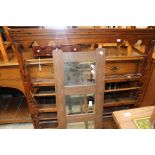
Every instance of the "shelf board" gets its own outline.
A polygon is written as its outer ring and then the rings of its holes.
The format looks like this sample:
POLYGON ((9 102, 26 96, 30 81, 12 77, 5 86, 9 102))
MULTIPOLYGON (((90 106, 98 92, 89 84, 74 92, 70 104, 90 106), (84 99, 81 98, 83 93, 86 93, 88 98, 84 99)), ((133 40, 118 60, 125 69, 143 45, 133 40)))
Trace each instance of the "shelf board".
POLYGON ((37 105, 40 113, 49 112, 57 112, 56 104, 39 104, 37 105))
POLYGON ((107 62, 111 61, 109 62, 114 61, 131 61, 138 60, 142 60, 145 58, 142 56, 135 56, 137 57, 130 56, 126 56, 122 57, 124 56, 118 57, 120 56, 117 56, 113 57, 106 57, 106 62, 107 62))
POLYGON ((32 85, 36 87, 37 86, 55 86, 55 80, 53 79, 39 78, 37 79, 32 79, 32 85))
POLYGON ((113 99, 108 99, 104 101, 104 107, 109 108, 107 107, 112 107, 124 105, 128 105, 135 104, 136 100, 137 99, 127 98, 119 98, 115 100, 113 99))
POLYGON ((39 59, 29 59, 25 60, 25 64, 28 65, 32 65, 45 64, 53 64, 53 59, 51 58, 43 58, 39 59))
POLYGON ((58 121, 40 121, 39 124, 39 128, 42 128, 40 129, 45 128, 43 129, 50 128, 54 128, 52 129, 58 128, 58 121))
POLYGON ((134 74, 130 74, 116 75, 105 76, 105 81, 106 83, 111 82, 118 82, 131 81, 135 81, 140 79, 142 75, 140 74, 142 73, 138 73, 134 74))
POLYGON ((42 97, 45 96, 43 97, 52 96, 56 96, 56 93, 52 93, 48 92, 49 93, 41 93, 33 94, 34 97, 42 97))
POLYGON ((49 96, 56 96, 56 95, 55 91, 49 90, 42 90, 36 89, 36 91, 34 91, 33 96, 36 97, 41 97, 46 96, 44 97, 49 96))
MULTIPOLYGON (((119 82, 130 81, 134 81, 139 80, 142 75, 140 74, 142 73, 138 73, 136 74, 131 74, 119 75, 115 75, 105 76, 105 81, 106 83, 113 82, 119 82)), ((37 79, 32 79, 32 82, 33 86, 55 86, 55 80, 53 79, 39 78, 37 79)))
POLYGON ((108 107, 104 107, 103 115, 104 117, 106 116, 113 115, 111 114, 115 111, 124 110, 131 109, 135 107, 134 104, 130 104, 126 105, 114 106, 108 107))
POLYGON ((39 119, 40 121, 47 120, 57 120, 57 113, 55 112, 53 113, 40 113, 39 115, 39 119))
POLYGON ((115 89, 105 90, 105 93, 114 92, 125 91, 132 90, 141 89, 141 87, 132 87, 128 88, 123 88, 115 89))

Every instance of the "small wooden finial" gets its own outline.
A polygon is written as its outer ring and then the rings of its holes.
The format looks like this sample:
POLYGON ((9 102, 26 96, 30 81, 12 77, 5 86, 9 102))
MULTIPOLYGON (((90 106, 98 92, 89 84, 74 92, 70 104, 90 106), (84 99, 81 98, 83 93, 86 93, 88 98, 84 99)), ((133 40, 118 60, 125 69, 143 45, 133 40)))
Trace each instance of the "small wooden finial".
POLYGON ((39 46, 39 45, 35 40, 32 45, 32 47, 35 46, 39 46))
POLYGON ((104 43, 98 43, 98 48, 102 48, 104 45, 104 43))
POLYGON ((91 49, 95 49, 95 44, 91 44, 90 50, 91 49))

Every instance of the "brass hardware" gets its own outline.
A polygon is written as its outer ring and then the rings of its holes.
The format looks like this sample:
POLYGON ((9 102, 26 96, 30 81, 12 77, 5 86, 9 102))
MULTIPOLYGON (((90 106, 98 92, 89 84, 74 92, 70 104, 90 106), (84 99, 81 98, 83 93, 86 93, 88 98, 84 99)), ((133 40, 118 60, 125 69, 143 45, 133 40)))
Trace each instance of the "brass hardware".
POLYGON ((115 72, 119 70, 121 68, 118 66, 113 66, 109 69, 114 72, 115 72))

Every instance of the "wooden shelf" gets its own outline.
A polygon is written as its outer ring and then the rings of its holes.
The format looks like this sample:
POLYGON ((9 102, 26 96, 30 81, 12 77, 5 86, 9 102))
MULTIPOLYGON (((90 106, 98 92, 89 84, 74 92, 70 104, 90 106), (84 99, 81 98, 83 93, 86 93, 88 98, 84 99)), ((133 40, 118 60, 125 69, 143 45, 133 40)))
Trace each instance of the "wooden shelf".
POLYGON ((130 109, 136 107, 132 104, 128 104, 130 105, 122 105, 118 106, 114 107, 116 106, 112 107, 104 107, 104 111, 103 114, 104 118, 106 116, 112 115, 112 112, 122 110, 130 109))
POLYGON ((40 59, 29 59, 25 61, 25 64, 28 65, 32 65, 45 64, 53 64, 53 59, 51 58, 44 58, 40 59))
MULTIPOLYGON (((135 74, 131 74, 119 75, 115 75, 107 76, 105 77, 105 81, 106 83, 111 82, 119 82, 130 81, 134 81, 139 80, 142 75, 140 74, 142 73, 139 73, 135 74)), ((33 86, 55 86, 55 80, 53 79, 39 78, 37 79, 32 79, 32 82, 33 86)))
MULTIPOLYGON (((105 89, 106 87, 105 94, 106 98, 104 106, 105 114, 110 114, 112 110, 117 110, 123 108, 129 108, 133 106, 136 101, 136 99, 129 98, 133 95, 140 100, 137 100, 138 105, 143 98, 144 94, 143 88, 147 85, 147 76, 150 71, 151 66, 151 59, 147 50, 143 53, 132 47, 133 44, 140 40, 144 43, 146 49, 151 51, 153 45, 150 44, 154 38, 155 30, 151 30, 149 29, 145 30, 133 29, 128 30, 126 29, 82 29, 66 29, 62 32, 63 31, 58 30, 44 29, 38 28, 40 29, 33 28, 29 29, 25 28, 21 29, 16 28, 14 29, 10 28, 9 30, 11 37, 13 41, 21 44, 24 48, 23 56, 25 60, 25 67, 29 68, 30 78, 50 78, 48 79, 32 79, 32 85, 36 90, 33 95, 36 99, 44 101, 44 98, 55 100, 55 92, 54 88, 55 84, 54 75, 54 71, 58 69, 53 70, 53 58, 48 58, 46 57, 38 59, 33 56, 32 48, 29 48, 35 40, 40 46, 46 46, 52 39, 56 45, 62 45, 66 43, 66 38, 68 39, 67 44, 80 44, 82 48, 81 47, 81 51, 92 52, 96 50, 95 44, 101 43, 115 43, 114 47, 109 47, 101 46, 106 49, 106 63, 106 67, 100 66, 100 70, 101 69, 105 68, 105 89), (51 86, 53 87, 47 90, 44 89, 40 90, 45 86, 51 86), (84 43, 89 45, 86 50, 82 46, 84 43), (41 64, 42 70, 41 69, 36 65, 41 64), (142 76, 139 72, 144 73, 145 70, 145 75, 142 76), (94 48, 90 49, 92 44, 94 44, 94 48), (142 90, 140 95, 138 89, 142 90), (143 78, 143 82, 141 84, 141 78, 143 78), (65 39, 64 36, 64 32, 65 31, 65 39), (111 100, 107 99, 111 98, 111 100)), ((40 119, 40 128, 45 127, 50 127, 53 123, 57 124, 55 116, 48 114, 51 112, 56 113, 60 108, 57 109, 55 104, 38 104, 38 109, 41 113, 38 119, 40 119)), ((12 65, 16 63, 18 59, 10 57, 9 61, 12 65)), ((96 76, 103 81, 102 76, 96 76)), ((4 64, 9 66, 9 63, 4 64)), ((99 86, 98 88, 104 88, 99 86)), ((58 104, 62 104, 59 101, 58 104)), ((58 76, 58 78, 62 76, 58 76)), ((15 81, 14 79, 11 81, 15 81)))
POLYGON ((40 121, 45 120, 57 120, 57 113, 56 112, 54 113, 40 113, 39 115, 39 119, 40 121))
POLYGON ((37 86, 55 86, 55 80, 53 79, 45 79, 41 78, 43 79, 39 78, 37 79, 32 79, 32 85, 36 87, 37 86))
POLYGON ((105 93, 114 92, 125 91, 132 90, 141 89, 141 87, 132 87, 128 88, 124 88, 116 89, 105 90, 105 93))
POLYGON ((42 128, 46 129, 47 128, 51 128, 55 129, 58 128, 58 122, 56 121, 40 121, 39 124, 39 128, 41 128, 42 130, 42 128))
POLYGON ((46 92, 48 91, 44 92, 34 93, 33 95, 34 97, 38 97, 49 96, 56 96, 56 93, 51 93, 51 91, 46 92))
POLYGON ((51 89, 53 88, 47 87, 40 87, 42 86, 34 88, 33 96, 36 97, 42 97, 55 96, 56 95, 55 90, 51 89))
POLYGON ((127 56, 129 57, 124 56, 126 57, 112 57, 106 58, 106 62, 111 61, 116 61, 114 62, 118 61, 122 61, 135 60, 142 60, 145 58, 143 56, 135 57, 130 56, 132 57, 127 56))
POLYGON ((105 100, 104 105, 104 107, 108 108, 109 107, 113 107, 117 106, 128 105, 135 104, 136 100, 137 99, 127 98, 120 98, 116 99, 115 100, 113 99, 109 99, 105 100))
POLYGON ((39 104, 37 105, 40 113, 49 112, 57 112, 56 104, 39 104))
POLYGON ((142 75, 141 73, 137 73, 135 74, 130 74, 116 75, 105 76, 105 81, 106 83, 111 82, 118 82, 131 81, 135 81, 140 79, 142 75))

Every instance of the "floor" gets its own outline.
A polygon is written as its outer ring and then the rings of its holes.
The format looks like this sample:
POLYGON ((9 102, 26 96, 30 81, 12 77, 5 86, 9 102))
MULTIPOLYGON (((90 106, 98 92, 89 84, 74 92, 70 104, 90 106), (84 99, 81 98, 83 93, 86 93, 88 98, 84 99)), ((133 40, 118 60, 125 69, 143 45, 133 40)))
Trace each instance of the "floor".
POLYGON ((0 129, 33 129, 33 127, 32 123, 16 123, 14 124, 2 124, 0 125, 0 129))

